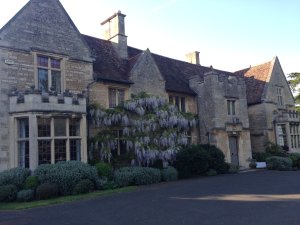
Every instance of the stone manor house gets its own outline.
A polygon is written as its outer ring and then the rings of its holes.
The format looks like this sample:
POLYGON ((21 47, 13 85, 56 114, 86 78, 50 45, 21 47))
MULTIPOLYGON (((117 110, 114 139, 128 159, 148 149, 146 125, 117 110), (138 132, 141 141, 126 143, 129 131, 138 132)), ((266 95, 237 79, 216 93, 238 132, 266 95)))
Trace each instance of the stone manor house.
POLYGON ((187 54, 187 62, 177 60, 152 53, 149 49, 141 50, 128 46, 125 30, 125 15, 119 11, 102 23, 106 31, 102 39, 91 37, 80 33, 58 0, 30 0, 0 31, 0 170, 21 166, 33 169, 43 163, 53 163, 66 160, 80 160, 86 162, 88 157, 87 140, 87 103, 96 102, 105 108, 112 108, 137 93, 144 91, 150 94, 164 97, 177 106, 179 110, 196 114, 199 122, 196 131, 191 133, 191 142, 196 143, 208 143, 216 145, 224 152, 227 161, 242 167, 247 167, 253 151, 263 151, 269 141, 288 147, 291 152, 300 151, 299 117, 294 110, 294 100, 277 56, 267 63, 233 72, 224 71, 200 65, 199 51, 187 54))

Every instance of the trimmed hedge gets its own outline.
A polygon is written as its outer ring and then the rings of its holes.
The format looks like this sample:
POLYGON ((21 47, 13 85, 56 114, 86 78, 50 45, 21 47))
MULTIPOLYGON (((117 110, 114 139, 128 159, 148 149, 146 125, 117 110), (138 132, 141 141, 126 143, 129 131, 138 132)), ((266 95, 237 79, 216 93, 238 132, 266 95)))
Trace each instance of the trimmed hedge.
POLYGON ((292 160, 293 168, 297 168, 300 169, 300 153, 290 153, 288 157, 292 160))
POLYGON ((161 180, 161 173, 159 169, 144 167, 124 167, 115 171, 114 176, 115 183, 120 187, 132 185, 144 185, 148 184, 159 183, 161 180))
POLYGON ((26 179, 30 174, 30 170, 26 168, 14 168, 12 169, 6 170, 0 173, 0 186, 7 185, 14 185, 19 189, 21 189, 23 186, 26 179))
POLYGON ((293 164, 291 159, 289 158, 282 157, 276 156, 271 156, 273 157, 268 157, 266 160, 267 168, 271 170, 278 170, 285 171, 292 170, 292 166, 293 164))
POLYGON ((38 187, 39 183, 38 178, 35 176, 30 176, 26 178, 24 186, 25 189, 30 189, 34 190, 38 187))
POLYGON ((74 195, 87 193, 92 191, 93 189, 94 191, 94 186, 93 182, 88 179, 84 179, 80 181, 78 181, 80 182, 76 184, 73 190, 73 193, 74 195))
POLYGON ((84 179, 88 179, 92 181, 97 188, 100 188, 101 184, 100 185, 100 180, 98 176, 96 168, 85 163, 77 161, 69 161, 67 162, 60 162, 56 164, 46 164, 38 166, 34 173, 36 177, 37 176, 40 183, 48 183, 57 184, 59 189, 59 193, 63 195, 68 195, 72 194, 74 188, 79 181, 84 179))
POLYGON ((17 194, 18 189, 17 188, 15 185, 10 184, 8 185, 0 186, 0 202, 8 202, 15 201, 17 194))
POLYGON ((106 177, 108 179, 112 179, 113 177, 113 170, 111 165, 107 163, 103 162, 98 162, 95 166, 97 170, 98 176, 101 177, 106 177))
POLYGON ((34 191, 30 189, 26 189, 28 190, 22 190, 17 193, 17 201, 22 202, 26 202, 30 201, 34 199, 34 191))
POLYGON ((40 185, 39 185, 36 190, 36 198, 42 200, 42 199, 46 199, 53 198, 58 196, 58 186, 55 184, 48 183, 44 183, 40 185))
POLYGON ((163 181, 174 181, 178 179, 178 174, 177 170, 173 167, 172 166, 168 166, 168 167, 161 170, 162 180, 163 181))

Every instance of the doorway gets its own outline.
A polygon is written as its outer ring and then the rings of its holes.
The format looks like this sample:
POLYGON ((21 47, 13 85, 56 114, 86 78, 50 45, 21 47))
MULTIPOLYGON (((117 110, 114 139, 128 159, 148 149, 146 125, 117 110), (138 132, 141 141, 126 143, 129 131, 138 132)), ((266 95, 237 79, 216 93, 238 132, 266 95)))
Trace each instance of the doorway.
POLYGON ((236 136, 229 136, 229 147, 230 151, 231 163, 232 165, 239 166, 239 162, 238 149, 238 137, 236 136))

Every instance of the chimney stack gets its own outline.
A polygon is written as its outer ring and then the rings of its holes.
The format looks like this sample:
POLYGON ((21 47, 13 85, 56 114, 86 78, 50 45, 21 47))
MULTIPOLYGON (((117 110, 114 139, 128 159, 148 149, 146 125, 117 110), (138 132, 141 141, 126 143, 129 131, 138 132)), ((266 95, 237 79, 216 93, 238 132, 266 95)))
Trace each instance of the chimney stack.
POLYGON ((101 24, 104 28, 104 33, 103 38, 110 41, 114 43, 114 46, 116 50, 121 58, 126 58, 128 57, 127 50, 127 37, 125 34, 125 19, 126 15, 122 14, 120 10, 118 12, 114 14, 110 17, 101 23, 101 24))
POLYGON ((200 59, 199 54, 201 53, 197 51, 193 51, 193 52, 186 54, 186 58, 187 62, 198 65, 200 65, 200 59))

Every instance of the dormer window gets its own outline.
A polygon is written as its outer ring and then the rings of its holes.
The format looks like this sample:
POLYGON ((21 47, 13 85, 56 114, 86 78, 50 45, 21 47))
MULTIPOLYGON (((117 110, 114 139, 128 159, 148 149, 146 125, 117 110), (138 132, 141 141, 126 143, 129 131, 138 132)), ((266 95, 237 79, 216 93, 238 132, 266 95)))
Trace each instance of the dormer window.
POLYGON ((61 61, 62 60, 51 57, 39 55, 37 57, 37 65, 38 89, 42 91, 43 92, 48 92, 49 90, 54 91, 58 93, 62 93, 62 87, 61 66, 61 61))

